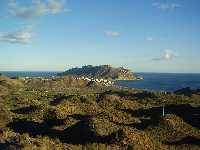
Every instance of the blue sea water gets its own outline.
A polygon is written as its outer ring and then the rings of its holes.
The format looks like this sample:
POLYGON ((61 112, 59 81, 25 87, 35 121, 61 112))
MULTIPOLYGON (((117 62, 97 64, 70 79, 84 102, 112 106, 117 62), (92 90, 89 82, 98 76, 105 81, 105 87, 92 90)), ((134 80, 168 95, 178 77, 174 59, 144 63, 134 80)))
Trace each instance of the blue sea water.
MULTIPOLYGON (((190 87, 193 89, 200 89, 200 74, 184 74, 166 73, 137 73, 138 76, 140 76, 144 77, 144 80, 136 81, 116 81, 116 83, 114 84, 121 86, 131 88, 136 88, 149 90, 162 91, 167 91, 171 92, 181 88, 190 87)), ((34 72, 8 71, 3 71, 5 72, 0 72, 1 73, 4 75, 11 77, 17 77, 15 76, 24 77, 47 77, 56 76, 58 72, 48 71, 50 72, 45 71, 41 72, 42 71, 34 72)))
POLYGON ((11 77, 50 77, 55 76, 60 72, 48 71, 0 71, 0 73, 6 76, 11 77))
POLYGON ((182 88, 189 87, 193 89, 200 89, 200 74, 193 74, 167 73, 138 73, 137 75, 144 77, 144 80, 136 81, 118 81, 117 80, 116 85, 118 85, 131 88, 136 88, 149 90, 160 91, 165 91, 172 92, 182 88))

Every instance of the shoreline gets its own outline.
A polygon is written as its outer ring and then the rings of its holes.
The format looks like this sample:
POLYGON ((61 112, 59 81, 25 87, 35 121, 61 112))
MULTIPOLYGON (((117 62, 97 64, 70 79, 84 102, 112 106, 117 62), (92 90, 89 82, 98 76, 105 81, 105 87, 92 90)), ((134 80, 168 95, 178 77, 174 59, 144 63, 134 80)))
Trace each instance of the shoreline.
MULTIPOLYGON (((114 80, 114 82, 123 87, 130 88, 138 89, 142 89, 150 91, 163 91, 172 92, 179 89, 187 87, 191 87, 191 89, 199 89, 200 87, 200 74, 176 74, 158 74, 154 73, 156 74, 139 74, 139 76, 144 76, 144 80, 114 80)), ((50 75, 46 72, 48 74, 43 74, 45 72, 42 72, 42 74, 32 74, 28 74, 30 78, 44 78, 57 77, 55 72, 54 75, 50 75)), ((8 75, 11 77, 19 76, 21 77, 25 77, 27 76, 26 72, 25 74, 9 74, 3 73, 3 75, 8 75)))

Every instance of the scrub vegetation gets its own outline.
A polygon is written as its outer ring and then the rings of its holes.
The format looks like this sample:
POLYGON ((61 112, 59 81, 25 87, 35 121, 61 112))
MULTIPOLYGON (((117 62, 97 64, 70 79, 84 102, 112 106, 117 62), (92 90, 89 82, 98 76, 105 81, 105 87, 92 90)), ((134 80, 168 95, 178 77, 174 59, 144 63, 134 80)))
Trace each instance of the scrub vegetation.
POLYGON ((14 150, 16 149, 51 150, 61 150, 65 149, 74 150, 80 150, 84 149, 93 150, 129 150, 133 149, 140 150, 163 150, 167 149, 174 150, 195 150, 200 149, 200 95, 199 91, 192 91, 189 95, 184 93, 184 90, 175 93, 153 92, 134 89, 129 89, 112 86, 106 86, 95 84, 89 84, 89 81, 79 80, 72 76, 45 78, 11 78, 0 76, 0 149, 14 150), (165 114, 163 117, 163 104, 165 107, 165 114))

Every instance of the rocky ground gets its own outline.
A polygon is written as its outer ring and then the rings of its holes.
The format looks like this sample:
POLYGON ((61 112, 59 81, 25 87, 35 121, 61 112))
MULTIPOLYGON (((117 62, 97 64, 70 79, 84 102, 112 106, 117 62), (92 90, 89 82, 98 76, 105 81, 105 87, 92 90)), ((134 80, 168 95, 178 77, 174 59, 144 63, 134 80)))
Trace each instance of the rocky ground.
POLYGON ((96 83, 83 80, 78 80, 73 77, 35 78, 19 78, 11 79, 6 77, 0 76, 0 149, 14 150, 19 149, 47 150, 58 149, 80 150, 84 149, 93 150, 129 150, 133 149, 138 150, 160 150, 165 149, 176 150, 192 149, 196 150, 200 149, 200 93, 197 91, 189 94, 185 94, 180 91, 173 93, 149 92, 141 90, 131 89, 125 89, 112 86, 104 86, 96 83), (163 105, 165 105, 165 115, 163 118, 163 105))

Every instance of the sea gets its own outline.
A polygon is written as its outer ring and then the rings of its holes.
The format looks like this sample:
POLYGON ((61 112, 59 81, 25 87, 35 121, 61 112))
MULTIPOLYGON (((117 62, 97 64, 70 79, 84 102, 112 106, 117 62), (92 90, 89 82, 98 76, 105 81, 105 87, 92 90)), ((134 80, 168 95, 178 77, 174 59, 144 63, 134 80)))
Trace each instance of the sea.
POLYGON ((11 77, 50 77, 55 76, 59 73, 61 72, 49 71, 0 71, 0 73, 6 76, 11 77))
POLYGON ((149 90, 156 91, 160 91, 173 92, 179 89, 189 87, 192 89, 200 89, 200 74, 192 74, 174 73, 137 73, 138 76, 142 76, 144 79, 145 80, 131 81, 118 81, 114 84, 124 87, 135 88, 149 90))
MULTIPOLYGON (((200 89, 200 74, 192 74, 186 73, 188 74, 178 73, 136 73, 137 76, 140 76, 144 78, 144 80, 132 81, 116 81, 115 84, 116 85, 123 87, 132 88, 142 89, 154 91, 163 91, 172 92, 182 88, 189 87, 192 89, 200 89)), ((1 74, 11 77, 50 77, 55 76, 60 72, 48 71, 23 71, 0 71, 1 74)))

